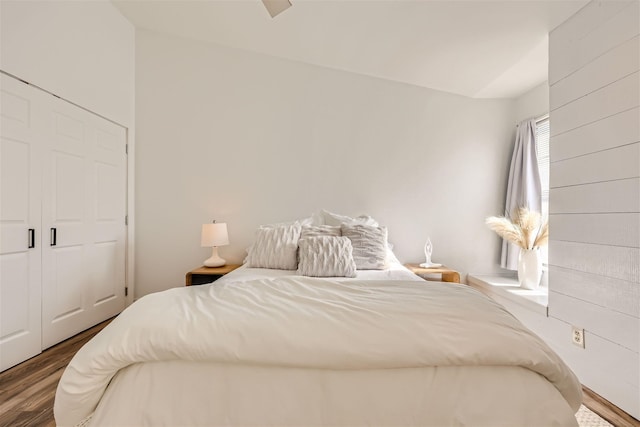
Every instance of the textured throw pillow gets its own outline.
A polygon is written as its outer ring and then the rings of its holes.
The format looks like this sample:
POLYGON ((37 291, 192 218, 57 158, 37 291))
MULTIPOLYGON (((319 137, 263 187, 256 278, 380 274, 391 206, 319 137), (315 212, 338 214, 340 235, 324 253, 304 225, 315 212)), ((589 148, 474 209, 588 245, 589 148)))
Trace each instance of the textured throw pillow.
POLYGON ((353 249, 353 256, 358 270, 366 270, 375 269, 373 270, 385 269, 387 265, 387 228, 360 224, 352 225, 344 224, 341 227, 342 235, 350 239, 353 249))
POLYGON ((356 277, 356 266, 352 254, 352 246, 350 241, 347 237, 317 236, 299 240, 299 257, 298 272, 300 275, 316 277, 356 277))
POLYGON ((324 236, 332 236, 337 237, 341 236, 341 230, 340 226, 320 225, 304 225, 301 230, 301 234, 300 238, 303 239, 311 237, 324 236))
POLYGON ((299 224, 264 228, 257 229, 255 243, 249 248, 246 263, 247 267, 266 268, 289 270, 295 270, 297 267, 297 251, 301 228, 299 224))

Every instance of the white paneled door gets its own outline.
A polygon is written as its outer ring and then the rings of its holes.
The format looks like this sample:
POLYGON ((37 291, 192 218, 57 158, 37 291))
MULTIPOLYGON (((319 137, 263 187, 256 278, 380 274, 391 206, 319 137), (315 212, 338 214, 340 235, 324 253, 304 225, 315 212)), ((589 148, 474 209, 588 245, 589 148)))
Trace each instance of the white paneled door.
POLYGON ((43 164, 43 271, 42 305, 43 349, 50 346, 120 312, 125 306, 125 266, 126 136, 125 129, 66 102, 52 97, 47 109, 49 144, 43 164))
POLYGON ((126 129, 47 93, 3 74, 0 83, 0 115, 2 119, 0 136, 0 371, 8 368, 52 345, 120 312, 125 306, 126 182, 126 129))
POLYGON ((42 170, 31 165, 40 163, 42 154, 41 138, 44 113, 42 107, 42 94, 35 93, 31 88, 15 80, 2 76, 0 83, 0 229, 0 371, 41 352, 41 246, 40 242, 41 222, 41 192, 42 170))

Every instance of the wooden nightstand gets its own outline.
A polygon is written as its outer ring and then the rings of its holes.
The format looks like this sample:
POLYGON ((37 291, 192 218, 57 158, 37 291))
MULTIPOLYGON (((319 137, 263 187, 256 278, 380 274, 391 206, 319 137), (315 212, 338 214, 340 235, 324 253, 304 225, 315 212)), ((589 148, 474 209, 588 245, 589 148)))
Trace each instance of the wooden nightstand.
POLYGON ((441 274, 443 282, 460 283, 460 273, 444 266, 432 268, 424 268, 417 264, 405 264, 405 267, 417 275, 424 278, 423 275, 426 274, 441 274))
POLYGON ((228 264, 221 267, 205 267, 203 266, 195 269, 187 273, 185 279, 186 281, 185 286, 198 285, 212 282, 240 267, 240 265, 232 264, 228 264))

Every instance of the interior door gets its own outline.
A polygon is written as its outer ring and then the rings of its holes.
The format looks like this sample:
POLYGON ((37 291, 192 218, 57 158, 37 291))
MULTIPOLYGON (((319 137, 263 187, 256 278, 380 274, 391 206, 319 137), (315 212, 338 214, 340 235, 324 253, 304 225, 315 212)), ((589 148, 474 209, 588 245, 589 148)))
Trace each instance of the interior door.
POLYGON ((51 97, 48 105, 49 149, 45 152, 43 190, 43 329, 43 349, 48 347, 118 313, 124 308, 125 266, 126 155, 125 150, 126 134, 123 128, 62 100, 51 97))
POLYGON ((90 115, 90 123, 93 130, 90 148, 91 163, 87 177, 93 184, 91 203, 89 246, 90 250, 89 254, 91 265, 90 275, 92 284, 90 299, 92 306, 90 324, 94 325, 113 316, 123 310, 125 306, 126 268, 126 210, 127 178, 126 129, 120 126, 94 115, 90 115))
POLYGON ((0 75, 0 284, 0 372, 28 358, 40 353, 41 349, 41 187, 41 168, 42 140, 41 127, 43 122, 42 93, 15 79, 0 75))

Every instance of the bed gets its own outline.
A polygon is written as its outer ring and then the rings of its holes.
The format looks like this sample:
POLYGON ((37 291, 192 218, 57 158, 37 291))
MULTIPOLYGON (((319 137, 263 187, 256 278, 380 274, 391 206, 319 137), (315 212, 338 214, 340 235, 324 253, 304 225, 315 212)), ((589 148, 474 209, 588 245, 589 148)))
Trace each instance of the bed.
POLYGON ((54 411, 58 426, 88 425, 95 426, 358 426, 363 425, 420 426, 577 426, 574 414, 581 404, 581 387, 574 374, 552 350, 497 303, 465 285, 423 281, 393 260, 379 270, 358 270, 353 277, 307 277, 290 270, 242 267, 211 284, 172 289, 142 297, 115 319, 78 352, 63 374, 56 395, 54 411))

